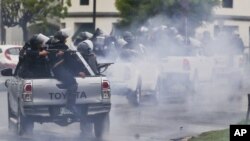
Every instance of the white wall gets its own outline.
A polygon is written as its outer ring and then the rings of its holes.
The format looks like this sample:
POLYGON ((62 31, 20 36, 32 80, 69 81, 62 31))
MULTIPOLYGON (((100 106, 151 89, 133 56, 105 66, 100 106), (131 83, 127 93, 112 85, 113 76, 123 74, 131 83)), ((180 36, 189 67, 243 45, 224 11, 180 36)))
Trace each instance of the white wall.
MULTIPOLYGON (((117 22, 118 18, 108 17, 101 17, 96 19, 96 28, 98 27, 103 30, 104 33, 109 34, 111 32, 112 28, 112 23, 117 22)), ((61 23, 65 23, 65 27, 71 31, 73 35, 74 32, 76 32, 77 28, 76 29, 75 23, 92 23, 93 21, 93 19, 91 18, 67 18, 63 20, 61 20, 61 23)))
POLYGON ((71 18, 66 18, 61 20, 61 23, 65 23, 65 27, 70 30, 70 31, 72 35, 76 32, 77 28, 75 27, 75 23, 92 23, 93 21, 93 19, 89 17, 85 18, 81 18, 77 17, 73 18, 75 17, 69 17, 71 18))
POLYGON ((234 16, 232 15, 245 16, 250 16, 250 0, 233 0, 233 8, 225 8, 219 7, 221 8, 215 8, 215 13, 218 15, 230 15, 234 16))
MULTIPOLYGON (((76 32, 77 28, 75 24, 78 23, 93 23, 93 18, 91 17, 66 17, 65 19, 61 19, 61 23, 65 23, 65 26, 66 28, 71 30, 72 32, 71 36, 76 32)), ((112 28, 112 24, 115 22, 117 22, 118 18, 116 17, 98 17, 97 15, 96 20, 96 27, 100 28, 104 33, 108 34, 111 32, 112 28)), ((97 8, 96 6, 96 10, 97 14, 99 12, 118 13, 118 11, 115 6, 115 0, 96 0, 97 8)), ((95 0, 90 0, 90 1, 89 5, 83 6, 84 5, 80 5, 80 0, 74 0, 70 2, 72 2, 72 6, 68 9, 69 14, 72 13, 82 13, 86 12, 91 13, 93 12, 93 1, 95 0)))
POLYGON ((214 36, 214 26, 217 25, 234 26, 238 26, 239 28, 239 34, 243 41, 245 46, 249 46, 249 40, 250 36, 249 35, 250 21, 246 21, 250 18, 250 0, 233 0, 233 8, 223 8, 222 6, 220 7, 215 8, 214 11, 215 15, 220 16, 227 16, 227 19, 217 19, 213 22, 212 23, 208 23, 205 25, 204 25, 197 29, 197 32, 201 33, 202 32, 206 30, 210 31, 212 36, 213 34, 214 36), (241 18, 245 18, 246 20, 235 20, 235 16, 236 18, 237 16, 241 18))
MULTIPOLYGON (((117 10, 115 6, 115 0, 96 0, 96 4, 97 4, 96 8, 97 12, 117 12, 117 10)), ((68 10, 68 12, 92 12, 93 10, 93 1, 95 0, 90 0, 89 3, 89 5, 80 5, 80 0, 73 0, 71 1, 72 5, 68 10)))
POLYGON ((11 28, 7 28, 6 31, 6 43, 4 44, 15 44, 22 45, 23 43, 22 29, 19 27, 18 26, 11 28))
MULTIPOLYGON (((66 26, 67 31, 69 31, 70 35, 69 33, 70 37, 68 38, 71 38, 75 32, 76 32, 77 28, 75 24, 78 23, 92 23, 93 19, 91 18, 67 18, 63 20, 61 20, 61 23, 65 23, 65 28, 66 26)), ((96 29, 97 27, 100 28, 105 34, 109 34, 111 32, 112 28, 112 23, 113 23, 117 22, 118 18, 116 18, 110 17, 112 18, 107 17, 103 17, 101 18, 97 18, 96 21, 96 29)), ((70 42, 70 40, 67 41, 70 42)))
POLYGON ((116 21, 120 18, 98 18, 96 21, 96 27, 98 27, 103 30, 103 31, 105 34, 109 34, 111 32, 112 28, 112 24, 118 22, 116 21))

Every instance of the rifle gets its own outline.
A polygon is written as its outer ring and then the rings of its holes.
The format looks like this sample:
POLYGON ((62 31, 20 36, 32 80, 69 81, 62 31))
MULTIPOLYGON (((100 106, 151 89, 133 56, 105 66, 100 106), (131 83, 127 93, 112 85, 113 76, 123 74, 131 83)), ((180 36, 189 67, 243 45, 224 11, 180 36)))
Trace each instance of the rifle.
MULTIPOLYGON (((52 53, 57 53, 57 52, 62 51, 62 52, 76 53, 76 52, 79 52, 79 51, 76 50, 70 50, 68 49, 68 50, 63 50, 63 49, 45 49, 45 51, 52 52, 52 53)), ((82 53, 80 52, 80 53, 82 53)))
POLYGON ((107 70, 107 69, 111 64, 115 64, 113 63, 98 63, 98 69, 100 72, 101 73, 102 73, 107 70), (100 71, 103 67, 105 69, 101 71, 100 71))

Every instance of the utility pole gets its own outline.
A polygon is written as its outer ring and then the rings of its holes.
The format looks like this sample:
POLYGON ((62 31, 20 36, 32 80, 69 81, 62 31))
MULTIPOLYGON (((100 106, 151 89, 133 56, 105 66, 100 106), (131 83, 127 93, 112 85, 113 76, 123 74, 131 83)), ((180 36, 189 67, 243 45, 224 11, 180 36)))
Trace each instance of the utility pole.
POLYGON ((185 31, 185 42, 187 45, 189 36, 188 23, 188 13, 190 9, 189 2, 189 0, 182 0, 181 3, 182 8, 183 12, 184 19, 185 31))
POLYGON ((93 26, 95 32, 96 26, 96 0, 93 0, 93 26))
POLYGON ((3 33, 2 28, 3 30, 2 26, 3 28, 2 21, 2 1, 0 0, 0 45, 2 43, 3 37, 2 38, 3 33))

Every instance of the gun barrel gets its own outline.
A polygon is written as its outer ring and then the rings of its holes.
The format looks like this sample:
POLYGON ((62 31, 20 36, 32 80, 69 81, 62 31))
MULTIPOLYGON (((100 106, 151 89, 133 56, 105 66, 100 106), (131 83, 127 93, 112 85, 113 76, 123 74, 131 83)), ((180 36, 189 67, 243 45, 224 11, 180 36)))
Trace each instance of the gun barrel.
POLYGON ((53 49, 46 49, 46 51, 51 52, 56 52, 60 51, 67 52, 80 52, 76 50, 67 50, 53 49))

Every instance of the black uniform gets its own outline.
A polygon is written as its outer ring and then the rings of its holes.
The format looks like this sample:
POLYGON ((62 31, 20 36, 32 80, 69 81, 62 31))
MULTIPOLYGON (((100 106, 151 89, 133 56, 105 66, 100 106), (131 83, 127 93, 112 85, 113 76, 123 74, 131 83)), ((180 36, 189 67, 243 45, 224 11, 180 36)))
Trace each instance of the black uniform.
MULTIPOLYGON (((96 56, 91 50, 88 45, 84 42, 83 42, 79 43, 79 44, 77 48, 78 51, 82 53, 81 54, 91 68, 95 74, 100 74, 98 67, 98 65, 97 61, 96 56)), ((80 69, 85 70, 84 72, 88 75, 90 75, 86 69, 87 68, 82 68, 80 69)), ((81 64, 81 62, 79 59, 78 62, 79 63, 81 64)), ((82 65, 77 65, 80 66, 84 66, 82 65)))
POLYGON ((123 38, 127 43, 123 46, 121 50, 120 57, 122 60, 129 61, 133 61, 133 60, 138 58, 139 56, 139 46, 135 41, 135 39, 131 32, 126 31, 123 36, 123 38))
POLYGON ((57 53, 59 52, 53 52, 49 53, 49 62, 50 66, 55 78, 63 83, 64 87, 68 90, 66 91, 67 101, 67 107, 71 109, 74 105, 76 101, 76 94, 78 86, 77 81, 76 83, 75 75, 80 72, 77 68, 71 65, 72 63, 73 65, 75 60, 76 61, 71 55, 70 53, 65 50, 68 50, 68 46, 65 43, 58 41, 59 42, 49 43, 49 49, 57 50, 61 50, 65 51, 63 55, 61 56, 57 56, 57 53))
POLYGON ((29 42, 27 43, 26 43, 20 52, 19 57, 19 61, 16 68, 17 71, 14 74, 24 78, 41 78, 48 77, 50 74, 49 67, 47 63, 47 58, 43 56, 39 56, 39 52, 41 51, 41 48, 37 48, 33 46, 31 46, 29 42))

